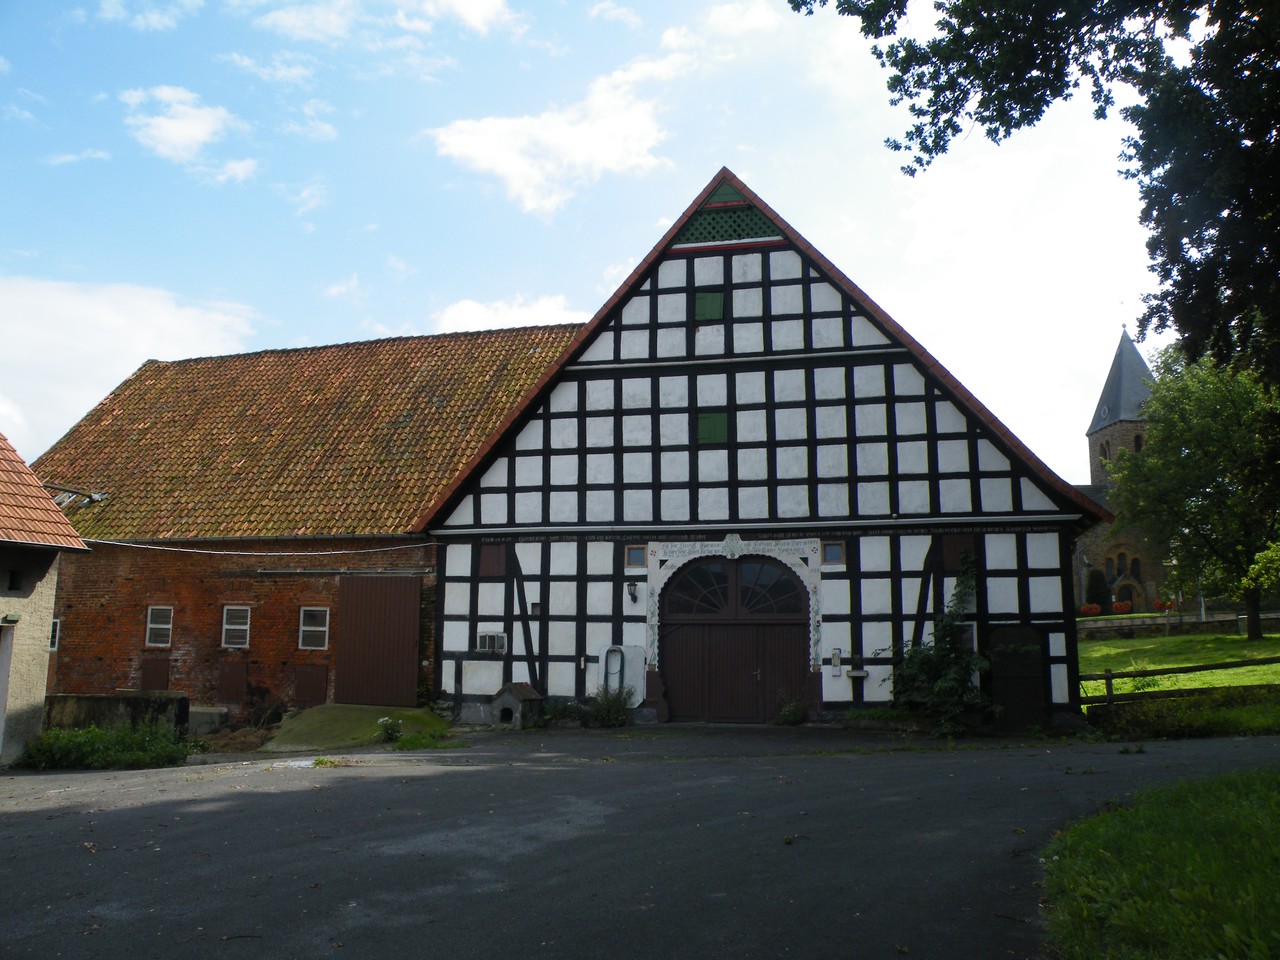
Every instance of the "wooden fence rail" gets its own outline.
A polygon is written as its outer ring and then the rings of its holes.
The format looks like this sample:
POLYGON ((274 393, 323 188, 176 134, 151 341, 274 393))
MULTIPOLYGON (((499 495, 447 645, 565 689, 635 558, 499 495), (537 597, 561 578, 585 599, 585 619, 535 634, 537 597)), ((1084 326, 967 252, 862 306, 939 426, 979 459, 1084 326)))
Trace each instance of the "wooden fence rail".
POLYGON ((1081 704, 1109 703, 1147 698, 1166 698, 1192 695, 1202 692, 1204 688, 1168 689, 1149 691, 1138 691, 1118 694, 1114 692, 1114 680, 1119 679, 1185 674, 1245 667, 1280 664, 1280 657, 1270 657, 1191 666, 1125 671, 1106 670, 1101 673, 1079 675, 1079 681, 1105 681, 1105 691, 1104 695, 1080 696, 1081 704))

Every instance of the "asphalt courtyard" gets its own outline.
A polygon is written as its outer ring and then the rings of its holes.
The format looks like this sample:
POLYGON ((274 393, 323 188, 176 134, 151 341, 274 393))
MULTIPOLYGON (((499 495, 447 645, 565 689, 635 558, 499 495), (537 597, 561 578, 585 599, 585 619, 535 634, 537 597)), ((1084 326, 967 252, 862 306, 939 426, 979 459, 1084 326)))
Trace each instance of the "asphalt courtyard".
POLYGON ((620 958, 905 958, 948 960, 1044 957, 1040 906, 1041 853, 1054 831, 1148 786, 1220 772, 1280 764, 1280 738, 1253 738, 1131 745, 1041 741, 945 745, 815 728, 656 726, 612 730, 468 734, 465 749, 417 753, 373 752, 325 758, 334 765, 314 766, 314 757, 212 757, 202 766, 126 773, 0 774, 0 956, 54 958, 620 958))

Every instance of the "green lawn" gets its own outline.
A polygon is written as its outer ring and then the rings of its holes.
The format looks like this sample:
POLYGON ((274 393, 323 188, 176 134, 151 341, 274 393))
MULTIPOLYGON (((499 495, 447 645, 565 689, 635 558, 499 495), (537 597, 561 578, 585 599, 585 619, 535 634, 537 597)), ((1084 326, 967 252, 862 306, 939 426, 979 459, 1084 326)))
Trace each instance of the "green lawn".
MULTIPOLYGON (((1082 640, 1079 645, 1079 664, 1081 674, 1100 673, 1108 668, 1116 672, 1234 661, 1280 656, 1280 637, 1266 637, 1258 641, 1251 641, 1234 634, 1197 634, 1164 637, 1082 640)), ((1124 679, 1115 681, 1115 692, 1136 690, 1181 689, 1280 683, 1280 664, 1163 677, 1124 679)), ((1103 681, 1085 681, 1080 690, 1086 697, 1105 693, 1103 681)))

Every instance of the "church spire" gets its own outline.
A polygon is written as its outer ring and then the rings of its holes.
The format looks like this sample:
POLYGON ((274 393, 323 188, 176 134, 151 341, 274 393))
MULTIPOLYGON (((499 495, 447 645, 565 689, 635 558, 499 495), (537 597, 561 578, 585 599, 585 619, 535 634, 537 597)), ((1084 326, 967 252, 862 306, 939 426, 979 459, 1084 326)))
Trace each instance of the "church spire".
POLYGON ((1153 376, 1133 341, 1124 328, 1107 378, 1086 436, 1092 437, 1097 432, 1113 424, 1123 421, 1140 421, 1145 419, 1141 411, 1141 406, 1149 396, 1153 376))

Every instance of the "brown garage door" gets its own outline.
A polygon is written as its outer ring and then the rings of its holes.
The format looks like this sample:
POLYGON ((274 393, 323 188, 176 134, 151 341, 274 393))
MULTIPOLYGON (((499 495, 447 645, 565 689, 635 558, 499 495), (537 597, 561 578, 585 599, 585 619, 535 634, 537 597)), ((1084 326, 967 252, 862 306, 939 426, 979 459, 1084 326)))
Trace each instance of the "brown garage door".
POLYGON ((767 559, 750 557, 737 560, 714 558, 696 562, 675 576, 663 592, 659 663, 672 720, 731 722, 764 722, 775 717, 782 696, 805 700, 809 682, 808 596, 805 588, 787 567, 767 559))
POLYGON ((350 576, 339 580, 337 620, 335 632, 335 701, 340 703, 411 707, 416 705, 418 646, 420 626, 421 579, 409 576, 350 576))

